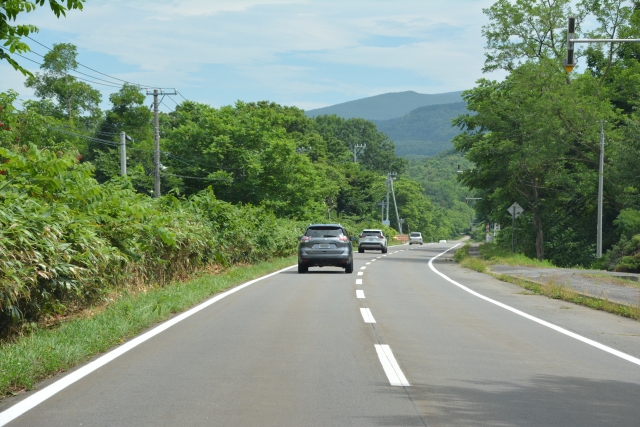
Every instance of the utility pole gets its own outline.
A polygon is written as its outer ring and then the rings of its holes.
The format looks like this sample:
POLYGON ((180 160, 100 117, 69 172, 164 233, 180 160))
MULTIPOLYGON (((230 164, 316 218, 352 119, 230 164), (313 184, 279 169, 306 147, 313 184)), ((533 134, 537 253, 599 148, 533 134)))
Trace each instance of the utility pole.
POLYGON ((162 101, 157 99, 159 95, 165 96, 166 95, 177 95, 177 91, 170 93, 165 92, 161 89, 154 89, 152 92, 147 89, 147 95, 152 95, 154 98, 154 167, 154 198, 159 198, 161 194, 160 183, 160 141, 159 118, 159 103, 162 101))
POLYGON ((121 171, 121 175, 124 176, 127 174, 126 169, 126 135, 124 131, 120 131, 120 153, 121 171))
POLYGON ((133 142, 135 141, 122 130, 120 133, 120 151, 121 171, 121 175, 124 176, 127 174, 126 151, 126 140, 133 142))
POLYGON ((396 216, 398 224, 400 234, 402 234, 402 223, 399 216, 397 206, 394 189, 393 184, 393 180, 395 179, 396 173, 389 173, 388 176, 390 186, 394 204, 396 216))
POLYGON ((603 121, 601 121, 600 146, 599 171, 598 196, 597 230, 597 244, 596 257, 601 259, 602 255, 602 227, 603 205, 603 174, 604 152, 604 132, 603 121))
POLYGON ((357 163, 357 156, 360 150, 364 151, 365 148, 366 150, 366 144, 357 144, 353 146, 354 156, 354 163, 357 163))
POLYGON ((388 227, 390 225, 389 218, 389 175, 387 176, 386 185, 386 219, 385 223, 388 227))

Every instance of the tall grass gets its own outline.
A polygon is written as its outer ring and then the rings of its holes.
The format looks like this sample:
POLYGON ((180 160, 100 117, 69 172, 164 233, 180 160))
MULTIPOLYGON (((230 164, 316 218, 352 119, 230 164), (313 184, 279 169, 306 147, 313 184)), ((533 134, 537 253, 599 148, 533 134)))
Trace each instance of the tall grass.
POLYGON ((291 220, 278 218, 261 207, 237 206, 216 199, 212 191, 206 191, 182 201, 170 195, 155 199, 136 193, 125 178, 102 184, 95 182, 91 165, 79 163, 74 154, 42 150, 32 146, 13 150, 0 147, 2 170, 0 177, 0 337, 6 338, 23 330, 25 326, 49 317, 59 317, 101 300, 114 288, 125 289, 144 285, 161 286, 174 280, 184 279, 194 272, 213 264, 226 266, 238 263, 250 263, 293 254, 305 224, 291 220))

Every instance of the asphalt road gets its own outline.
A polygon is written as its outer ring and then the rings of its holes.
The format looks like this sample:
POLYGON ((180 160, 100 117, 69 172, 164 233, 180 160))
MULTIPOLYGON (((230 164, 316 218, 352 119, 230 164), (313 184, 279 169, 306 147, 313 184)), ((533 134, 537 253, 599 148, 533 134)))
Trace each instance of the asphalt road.
MULTIPOLYGON (((429 267, 429 259, 454 245, 436 245, 392 247, 386 257, 374 251, 355 255, 355 273, 345 275, 341 269, 313 268, 302 276, 292 269, 257 282, 229 295, 145 341, 58 392, 6 424, 10 426, 481 426, 636 426, 640 424, 640 364, 640 322, 533 295, 520 288, 454 265, 444 254, 432 266, 465 289, 438 275, 429 267)), ((10 411, 38 396, 37 390, 2 402, 0 411, 10 411)), ((39 385, 39 390, 68 378, 66 373, 39 385)))

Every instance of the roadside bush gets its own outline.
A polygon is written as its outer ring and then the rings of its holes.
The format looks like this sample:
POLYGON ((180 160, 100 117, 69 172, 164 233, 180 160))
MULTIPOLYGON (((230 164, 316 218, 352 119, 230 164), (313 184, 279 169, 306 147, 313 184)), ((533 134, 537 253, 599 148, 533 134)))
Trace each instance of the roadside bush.
POLYGON ((101 185, 94 179, 92 165, 77 161, 77 153, 42 150, 33 145, 12 150, 0 147, 1 170, 0 179, 0 335, 11 334, 21 323, 37 321, 47 316, 63 316, 101 298, 113 288, 123 289, 144 284, 161 286, 173 280, 183 278, 211 264, 225 265, 255 262, 294 253, 297 243, 296 237, 304 228, 303 223, 277 218, 263 207, 237 206, 217 200, 210 189, 182 201, 170 195, 155 199, 136 193, 126 178, 118 178, 101 185))
POLYGON ((471 247, 470 243, 466 243, 466 244, 457 250, 454 255, 454 260, 459 263, 464 259, 470 256, 469 251, 471 247))

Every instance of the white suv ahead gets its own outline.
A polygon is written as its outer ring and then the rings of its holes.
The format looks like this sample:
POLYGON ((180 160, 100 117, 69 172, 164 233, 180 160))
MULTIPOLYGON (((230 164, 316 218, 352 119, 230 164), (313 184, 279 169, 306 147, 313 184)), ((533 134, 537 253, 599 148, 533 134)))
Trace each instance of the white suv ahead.
POLYGON ((410 245, 414 244, 418 244, 423 245, 423 240, 422 236, 420 232, 411 232, 409 238, 409 243, 410 245))
POLYGON ((359 237, 358 244, 358 252, 361 253, 368 249, 379 250, 383 253, 387 253, 387 239, 384 235, 382 230, 366 229, 362 231, 359 237))

